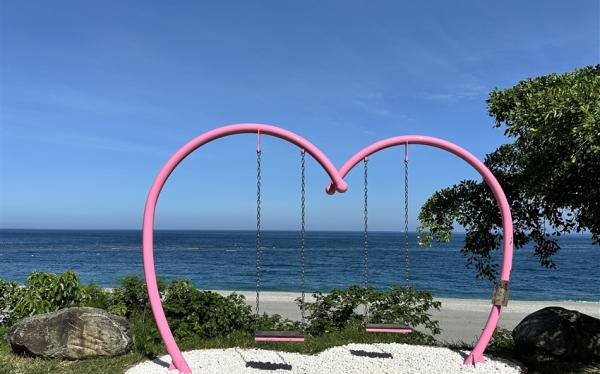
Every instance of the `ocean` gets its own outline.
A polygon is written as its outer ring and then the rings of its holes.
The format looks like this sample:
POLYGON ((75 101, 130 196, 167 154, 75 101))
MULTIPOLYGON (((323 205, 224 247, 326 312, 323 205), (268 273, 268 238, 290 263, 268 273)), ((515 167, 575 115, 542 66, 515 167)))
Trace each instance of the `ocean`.
MULTIPOLYGON (((0 230, 0 279, 24 282, 30 271, 60 272, 75 270, 83 282, 93 282, 105 287, 115 287, 117 278, 132 273, 143 274, 140 230, 8 230, 0 230)), ((160 230, 155 232, 155 258, 157 274, 170 279, 189 279, 198 288, 220 290, 254 290, 256 280, 255 231, 184 231, 160 230)), ((600 301, 600 247, 592 244, 589 236, 572 235, 560 238, 561 249, 554 258, 558 269, 548 269, 541 267, 531 245, 515 251, 511 277, 510 298, 520 300, 553 300, 600 301)), ((494 286, 490 281, 477 279, 474 269, 466 269, 466 259, 460 252, 465 235, 457 232, 448 244, 435 244, 430 248, 416 247, 416 234, 410 233, 409 285, 428 290, 438 297, 475 298, 490 298, 494 286)), ((363 283, 362 232, 342 232, 310 231, 306 238, 306 290, 327 292, 335 287, 340 288, 363 283)), ((266 291, 299 291, 300 262, 298 244, 298 231, 265 231, 263 235, 262 289, 266 291)), ((377 288, 384 288, 392 284, 406 285, 402 233, 382 232, 371 232, 369 236, 369 284, 377 288)), ((499 251, 493 255, 496 260, 501 256, 499 251)))

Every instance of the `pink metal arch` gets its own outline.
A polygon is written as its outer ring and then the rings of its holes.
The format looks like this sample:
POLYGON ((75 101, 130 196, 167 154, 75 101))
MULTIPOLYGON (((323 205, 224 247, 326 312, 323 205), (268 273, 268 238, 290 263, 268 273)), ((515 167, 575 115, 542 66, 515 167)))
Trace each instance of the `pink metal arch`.
MULTIPOLYGON (((503 227, 503 255, 500 279, 508 282, 512 265, 513 247, 513 230, 510 206, 502 189, 496 178, 488 168, 472 154, 464 149, 450 142, 438 138, 415 135, 408 135, 385 139, 366 147, 347 160, 339 170, 340 177, 344 178, 353 167, 366 157, 383 149, 395 146, 404 145, 408 148, 408 144, 418 144, 436 147, 452 153, 463 159, 479 172, 491 189, 500 208, 503 227)), ((493 304, 483 331, 471 353, 465 360, 464 364, 473 364, 485 361, 483 354, 490 340, 499 320, 502 306, 493 304)), ((326 190, 332 195, 335 191, 334 185, 330 184, 326 190)), ((404 156, 407 157, 407 149, 404 156)))
MULTIPOLYGON (((491 172, 472 154, 452 143, 436 138, 412 135, 389 138, 373 144, 355 154, 338 171, 324 154, 315 146, 303 138, 289 131, 273 126, 261 124, 247 123, 221 127, 205 133, 189 142, 176 152, 163 167, 154 181, 148 195, 145 207, 143 223, 143 248, 144 270, 150 302, 157 326, 172 361, 170 369, 178 369, 180 373, 192 373, 174 339, 162 307, 156 279, 153 250, 153 233, 155 209, 161 191, 168 177, 182 160, 195 150, 205 144, 222 137, 244 133, 257 133, 275 136, 290 142, 303 149, 319 162, 333 182, 327 188, 327 192, 332 194, 336 191, 345 192, 348 188, 343 178, 356 164, 369 155, 386 148, 399 145, 418 144, 434 146, 448 151, 462 158, 475 168, 483 177, 492 190, 501 210, 504 236, 501 280, 508 282, 512 263, 512 222, 510 208, 501 187, 491 172)), ((493 305, 483 332, 471 353, 465 361, 465 364, 473 364, 477 362, 484 362, 483 353, 499 320, 501 305, 493 305)))
POLYGON ((286 130, 273 126, 262 124, 247 123, 221 127, 203 134, 187 143, 172 156, 163 167, 154 181, 148 195, 145 207, 143 223, 143 248, 144 270, 149 298, 156 324, 169 354, 172 359, 171 369, 178 369, 180 373, 192 373, 175 341, 166 319, 160 299, 156 278, 153 249, 153 233, 155 210, 159 195, 167 179, 180 162, 192 152, 203 145, 212 141, 226 136, 244 133, 257 133, 274 136, 288 141, 303 149, 319 162, 334 183, 338 192, 343 192, 347 191, 347 185, 339 176, 337 170, 327 157, 314 145, 298 135, 286 130))

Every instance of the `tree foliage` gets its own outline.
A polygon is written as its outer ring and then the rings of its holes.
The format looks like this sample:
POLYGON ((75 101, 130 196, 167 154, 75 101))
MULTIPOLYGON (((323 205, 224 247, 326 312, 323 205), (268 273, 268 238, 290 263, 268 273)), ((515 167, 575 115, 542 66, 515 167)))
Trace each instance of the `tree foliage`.
MULTIPOLYGON (((565 74, 553 74, 522 81, 512 88, 492 91, 487 100, 489 115, 495 119, 495 128, 504 128, 504 134, 513 142, 502 146, 486 156, 484 163, 493 172, 505 191, 512 210, 514 229, 514 245, 518 248, 532 241, 541 265, 550 268, 557 267, 551 258, 560 248, 557 237, 564 234, 589 230, 594 244, 600 243, 600 65, 582 68, 565 74)), ((491 253, 499 248, 502 241, 501 216, 490 189, 481 181, 465 180, 455 185, 435 192, 426 202, 419 213, 421 242, 428 245, 432 240, 447 241, 456 222, 466 229, 466 238, 462 252, 467 258, 467 266, 475 267, 480 277, 495 279, 497 264, 492 260, 491 253)))

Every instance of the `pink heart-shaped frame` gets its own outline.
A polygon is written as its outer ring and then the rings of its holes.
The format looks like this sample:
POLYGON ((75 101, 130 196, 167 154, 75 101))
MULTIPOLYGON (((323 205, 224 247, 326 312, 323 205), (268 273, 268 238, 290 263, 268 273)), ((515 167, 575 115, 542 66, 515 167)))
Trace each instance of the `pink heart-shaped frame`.
MULTIPOLYGON (((503 190, 490 170, 473 155, 459 146, 441 139, 426 136, 412 135, 393 137, 372 144, 358 152, 353 156, 338 170, 318 148, 305 139, 291 132, 278 127, 264 124, 245 123, 221 127, 205 133, 188 142, 171 157, 161 170, 152 185, 145 206, 143 225, 143 248, 144 270, 150 302, 157 326, 172 361, 170 369, 177 369, 181 373, 192 373, 175 341, 163 311, 157 284, 153 252, 153 231, 155 210, 160 192, 169 176, 181 161, 196 149, 209 142, 226 136, 244 133, 255 133, 274 136, 293 143, 311 155, 323 168, 331 179, 331 184, 326 188, 327 193, 344 192, 349 188, 343 179, 354 166, 366 157, 385 148, 401 145, 416 144, 432 146, 451 152, 466 161, 480 173, 492 191, 500 208, 503 224, 503 260, 500 280, 506 285, 509 280, 512 263, 512 238, 513 232, 510 208, 503 190)), ((465 360, 464 364, 472 364, 485 361, 483 353, 489 342, 498 322, 502 308, 502 304, 493 304, 485 326, 482 333, 469 356, 465 360)))

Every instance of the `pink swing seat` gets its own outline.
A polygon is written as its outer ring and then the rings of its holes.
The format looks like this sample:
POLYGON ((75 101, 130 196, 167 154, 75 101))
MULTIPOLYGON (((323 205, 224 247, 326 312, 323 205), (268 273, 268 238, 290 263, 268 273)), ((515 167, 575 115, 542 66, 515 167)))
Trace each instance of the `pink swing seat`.
POLYGON ((365 332, 386 333, 391 333, 408 334, 413 332, 412 328, 408 326, 395 324, 377 324, 369 323, 365 325, 365 332))
POLYGON ((304 336, 303 332, 299 331, 256 331, 255 336, 255 342, 304 342, 304 336))

